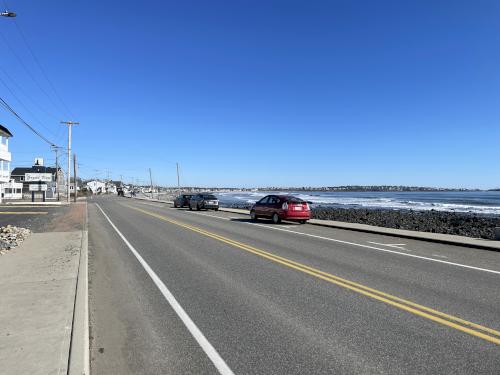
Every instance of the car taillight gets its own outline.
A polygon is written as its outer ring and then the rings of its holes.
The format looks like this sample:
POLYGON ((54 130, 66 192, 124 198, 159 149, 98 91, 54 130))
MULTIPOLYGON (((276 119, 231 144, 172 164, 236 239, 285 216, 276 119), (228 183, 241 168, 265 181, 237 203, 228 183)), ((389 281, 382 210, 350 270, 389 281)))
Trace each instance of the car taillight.
POLYGON ((286 202, 284 202, 282 206, 283 211, 284 210, 288 210, 288 203, 286 202))
POLYGON ((306 211, 310 211, 310 207, 309 207, 308 203, 304 203, 306 204, 304 206, 306 207, 304 207, 306 211))

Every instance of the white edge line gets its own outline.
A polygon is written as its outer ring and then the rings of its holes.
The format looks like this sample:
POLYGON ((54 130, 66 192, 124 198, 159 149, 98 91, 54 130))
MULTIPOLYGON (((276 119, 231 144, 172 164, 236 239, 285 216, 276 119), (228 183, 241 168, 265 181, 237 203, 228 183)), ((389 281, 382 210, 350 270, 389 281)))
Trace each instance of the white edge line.
POLYGON ((89 279, 88 268, 88 204, 86 201, 86 218, 84 235, 85 237, 85 261, 84 265, 85 269, 85 273, 84 273, 86 281, 84 286, 85 290, 84 313, 84 368, 83 370, 85 375, 90 375, 90 343, 89 320, 89 288, 88 283, 89 279))
POLYGON ((401 250, 412 251, 407 249, 406 249, 401 246, 407 246, 404 244, 386 244, 370 241, 366 241, 369 243, 377 245, 390 247, 392 248, 396 248, 401 250))
POLYGON ((370 249, 385 252, 403 255, 406 256, 435 262, 447 264, 465 268, 477 270, 496 274, 500 274, 500 271, 471 266, 458 263, 435 259, 423 256, 418 255, 399 252, 397 251, 379 248, 372 246, 350 242, 331 238, 319 236, 311 234, 293 231, 285 229, 279 228, 273 228, 259 224, 248 223, 248 224, 265 227, 270 229, 283 231, 321 239, 330 241, 352 245, 370 249))
MULTIPOLYGON (((347 244, 361 247, 384 252, 392 253, 415 258, 456 266, 491 273, 500 275, 500 271, 471 266, 459 263, 441 260, 418 255, 405 253, 397 251, 386 249, 376 247, 362 244, 345 241, 332 238, 315 235, 307 233, 299 232, 282 228, 272 227, 266 225, 254 223, 246 222, 243 224, 247 224, 261 227, 273 230, 277 230, 296 234, 329 241, 347 244)), ((228 220, 227 218, 204 214, 196 213, 200 215, 213 217, 224 220, 228 220)))
POLYGON ((102 209, 99 204, 96 203, 96 205, 113 228, 121 238, 138 260, 176 313, 194 338, 198 343, 202 349, 207 355, 221 375, 235 375, 229 367, 224 360, 215 349, 185 311, 165 285, 157 275, 143 258, 118 229, 102 209))

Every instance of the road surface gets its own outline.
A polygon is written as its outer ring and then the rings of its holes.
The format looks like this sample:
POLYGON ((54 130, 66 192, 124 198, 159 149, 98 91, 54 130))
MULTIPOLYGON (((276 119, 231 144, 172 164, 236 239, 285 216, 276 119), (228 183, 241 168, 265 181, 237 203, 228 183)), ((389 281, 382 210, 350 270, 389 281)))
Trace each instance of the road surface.
POLYGON ((122 374, 131 373, 166 374, 499 374, 500 365, 500 253, 309 225, 253 223, 246 216, 231 213, 174 209, 165 204, 127 199, 102 197, 89 200, 90 301, 91 317, 91 369, 93 374, 122 374))

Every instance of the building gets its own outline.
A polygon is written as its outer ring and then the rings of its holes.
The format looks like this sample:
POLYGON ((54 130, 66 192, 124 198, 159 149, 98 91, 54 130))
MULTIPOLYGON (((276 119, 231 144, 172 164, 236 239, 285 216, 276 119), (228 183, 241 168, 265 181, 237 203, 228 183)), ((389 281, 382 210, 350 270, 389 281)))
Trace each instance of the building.
POLYGON ((60 167, 58 170, 54 167, 47 167, 43 165, 43 161, 37 158, 34 165, 30 167, 17 167, 13 169, 10 176, 13 181, 19 183, 23 184, 22 190, 23 194, 30 194, 29 189, 30 182, 25 181, 26 174, 33 173, 42 173, 51 175, 51 182, 46 182, 47 186, 46 198, 50 199, 53 198, 57 198, 57 192, 65 193, 65 183, 64 174, 60 167))
POLYGON ((8 149, 8 145, 9 139, 12 135, 8 129, 1 125, 0 126, 0 203, 4 193, 4 185, 10 181, 10 170, 11 154, 8 149))
POLYGON ((86 187, 94 194, 100 194, 105 192, 106 187, 106 183, 97 180, 93 180, 86 183, 86 187))
POLYGON ((22 183, 14 182, 14 180, 12 180, 5 184, 4 183, 4 188, 3 192, 2 197, 6 199, 22 199, 23 196, 22 191, 23 185, 22 183))

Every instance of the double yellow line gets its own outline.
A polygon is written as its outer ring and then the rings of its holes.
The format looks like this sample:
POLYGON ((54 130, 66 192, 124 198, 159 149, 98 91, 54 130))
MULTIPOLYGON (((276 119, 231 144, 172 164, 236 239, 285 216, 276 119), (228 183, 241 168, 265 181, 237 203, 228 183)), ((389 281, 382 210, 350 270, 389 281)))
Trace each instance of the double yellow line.
POLYGON ((271 253, 217 234, 167 217, 150 211, 127 205, 130 208, 161 220, 184 228, 254 254, 274 262, 342 287, 365 296, 390 305, 408 312, 480 338, 495 344, 500 345, 500 332, 495 330, 436 310, 363 285, 322 271, 317 269, 271 253))

